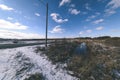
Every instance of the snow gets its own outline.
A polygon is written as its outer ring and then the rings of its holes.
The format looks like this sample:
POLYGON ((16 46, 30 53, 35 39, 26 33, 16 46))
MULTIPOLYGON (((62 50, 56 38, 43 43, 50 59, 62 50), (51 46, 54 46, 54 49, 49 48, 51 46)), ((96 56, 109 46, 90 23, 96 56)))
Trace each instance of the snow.
POLYGON ((23 80, 31 74, 37 73, 35 72, 42 73, 44 77, 45 76, 47 80, 78 80, 78 79, 68 74, 67 75, 67 71, 62 69, 61 67, 57 68, 56 69, 57 65, 53 65, 47 58, 45 55, 41 55, 41 53, 39 54, 35 53, 35 50, 36 46, 29 46, 27 47, 22 47, 10 49, 1 49, 0 52, 0 80, 23 80))

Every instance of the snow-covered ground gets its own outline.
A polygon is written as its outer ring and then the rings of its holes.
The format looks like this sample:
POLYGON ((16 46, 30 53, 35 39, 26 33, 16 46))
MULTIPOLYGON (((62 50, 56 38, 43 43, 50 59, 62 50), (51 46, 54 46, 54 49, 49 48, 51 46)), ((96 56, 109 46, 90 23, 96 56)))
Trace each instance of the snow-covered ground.
POLYGON ((29 46, 27 47, 22 47, 10 49, 0 49, 0 80, 25 80, 23 79, 27 77, 31 74, 38 73, 42 73, 46 78, 46 80, 77 80, 77 78, 70 76, 72 75, 67 74, 67 71, 62 69, 61 67, 57 68, 56 69, 57 65, 53 65, 47 58, 45 55, 42 55, 35 53, 35 50, 36 46, 29 46))

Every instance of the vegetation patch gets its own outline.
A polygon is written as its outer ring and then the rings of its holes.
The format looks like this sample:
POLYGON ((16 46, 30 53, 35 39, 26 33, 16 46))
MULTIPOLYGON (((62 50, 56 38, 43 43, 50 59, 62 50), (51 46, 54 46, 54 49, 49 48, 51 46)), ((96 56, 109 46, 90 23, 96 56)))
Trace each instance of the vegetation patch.
POLYGON ((31 74, 30 77, 23 79, 26 80, 45 80, 45 77, 40 73, 34 73, 36 74, 31 74))
MULTIPOLYGON (((88 39, 86 42, 87 46, 87 50, 88 54, 85 56, 77 54, 75 52, 76 47, 81 43, 78 39, 77 43, 76 41, 70 42, 65 40, 57 42, 54 44, 49 46, 47 51, 43 52, 43 53, 47 55, 50 60, 54 63, 58 63, 58 62, 62 63, 66 63, 68 65, 64 68, 69 71, 68 72, 70 75, 75 76, 81 80, 120 80, 120 56, 119 52, 120 48, 115 49, 111 49, 111 46, 118 46, 118 47, 120 46, 115 44, 117 44, 117 41, 116 41, 110 46, 108 46, 106 42, 106 44, 104 44, 104 41, 107 41, 110 38, 105 39, 101 39, 98 41, 97 39, 97 42, 92 42, 92 40, 89 41, 88 39), (69 72, 72 71, 73 73, 69 72)), ((112 38, 111 40, 113 41, 112 38)))
POLYGON ((75 42, 68 42, 64 40, 65 41, 60 42, 56 42, 56 43, 49 46, 46 52, 45 50, 43 53, 46 54, 49 58, 54 64, 58 62, 63 63, 68 62, 69 59, 74 55, 74 51, 76 47, 77 47, 79 43, 75 42))
POLYGON ((108 46, 113 46, 120 47, 120 38, 110 38, 105 40, 105 44, 110 45, 108 46))

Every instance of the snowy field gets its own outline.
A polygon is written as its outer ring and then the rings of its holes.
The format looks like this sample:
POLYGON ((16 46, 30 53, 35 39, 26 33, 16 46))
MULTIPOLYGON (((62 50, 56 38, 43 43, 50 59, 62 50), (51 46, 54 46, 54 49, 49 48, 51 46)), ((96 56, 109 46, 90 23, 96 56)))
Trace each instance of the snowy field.
POLYGON ((27 76, 28 78, 30 74, 38 73, 42 73, 46 78, 46 80, 79 80, 77 79, 76 78, 71 76, 72 75, 67 74, 67 71, 62 69, 61 67, 56 68, 57 66, 58 65, 53 65, 47 58, 45 55, 35 53, 35 50, 36 46, 30 46, 26 47, 22 47, 9 49, 0 49, 0 80, 24 80, 27 76))

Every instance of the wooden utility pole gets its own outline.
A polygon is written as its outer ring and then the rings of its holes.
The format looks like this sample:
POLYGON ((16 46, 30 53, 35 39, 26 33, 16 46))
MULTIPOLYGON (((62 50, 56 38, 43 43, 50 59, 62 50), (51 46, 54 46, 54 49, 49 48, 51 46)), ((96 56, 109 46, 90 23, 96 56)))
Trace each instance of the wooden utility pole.
POLYGON ((47 48, 47 40, 48 36, 47 38, 48 34, 48 2, 46 5, 46 37, 45 41, 46 41, 45 47, 47 48))

